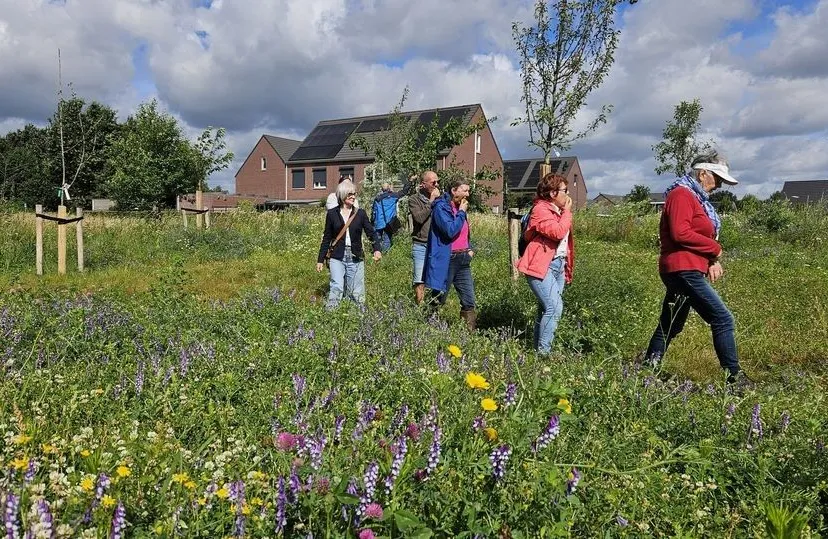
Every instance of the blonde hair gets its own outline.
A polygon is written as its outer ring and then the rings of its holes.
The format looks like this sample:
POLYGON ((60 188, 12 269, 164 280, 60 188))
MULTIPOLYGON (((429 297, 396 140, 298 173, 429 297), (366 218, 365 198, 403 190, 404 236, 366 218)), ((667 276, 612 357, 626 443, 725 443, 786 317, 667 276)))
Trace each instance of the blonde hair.
POLYGON ((351 180, 345 180, 338 184, 336 191, 336 195, 339 206, 343 206, 345 199, 352 193, 356 194, 356 186, 351 180))

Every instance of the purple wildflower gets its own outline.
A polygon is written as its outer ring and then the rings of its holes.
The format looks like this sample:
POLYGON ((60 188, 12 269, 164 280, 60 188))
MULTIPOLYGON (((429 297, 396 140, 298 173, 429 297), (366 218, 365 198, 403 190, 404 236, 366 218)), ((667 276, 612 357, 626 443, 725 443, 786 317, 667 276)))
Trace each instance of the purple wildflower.
POLYGON ((423 421, 423 429, 435 431, 433 430, 436 429, 438 409, 436 403, 432 403, 428 413, 425 417, 423 421))
POLYGON ((145 368, 144 365, 144 361, 140 360, 142 361, 138 361, 136 374, 134 383, 136 394, 139 395, 142 393, 144 382, 144 372, 145 368))
POLYGON ((292 376, 295 399, 300 400, 306 388, 306 379, 298 374, 294 373, 292 376))
POLYGON ((441 445, 441 440, 442 432, 440 426, 435 426, 432 444, 430 449, 426 471, 426 475, 430 475, 435 471, 440 459, 441 445))
POLYGON ((365 431, 376 416, 377 408, 365 401, 362 404, 362 410, 356 426, 352 434, 352 438, 356 441, 362 440, 365 431))
POLYGON ((9 539, 13 539, 19 537, 19 529, 18 514, 20 498, 9 491, 6 495, 6 501, 4 509, 4 522, 6 534, 9 539))
POLYGON ((336 417, 335 422, 334 443, 340 443, 345 420, 345 415, 341 415, 336 417))
POLYGON ((390 472, 385 481, 386 492, 386 496, 390 496, 392 489, 397 477, 398 477, 407 452, 407 444, 405 436, 399 438, 398 442, 392 446, 392 452, 394 456, 391 466, 390 472))
POLYGON ((476 417, 475 417, 472 423, 472 430, 476 432, 486 427, 486 423, 485 420, 482 416, 478 416, 476 417))
POLYGON ((27 470, 24 476, 24 484, 28 485, 32 482, 34 478, 37 471, 38 467, 37 461, 34 459, 30 459, 28 463, 27 470))
POLYGON ((503 445, 493 449, 489 458, 493 471, 493 475, 496 481, 502 480, 505 476, 506 469, 505 468, 508 461, 512 453, 512 449, 507 445, 503 445))
POLYGON ((747 436, 747 447, 749 448, 753 447, 752 441, 759 441, 763 436, 763 428, 761 418, 761 406, 757 403, 754 407, 752 412, 750 428, 749 428, 747 436))
POLYGON ((360 516, 364 516, 367 506, 373 502, 376 490, 376 485, 379 473, 379 464, 376 462, 372 462, 366 467, 363 478, 363 493, 360 499, 360 504, 356 513, 360 516))
POLYGON ((721 427, 721 431, 722 435, 726 435, 728 433, 729 425, 731 424, 733 416, 735 412, 735 403, 730 403, 727 408, 725 413, 724 420, 721 427))
POLYGON ((233 537, 240 537, 244 536, 246 518, 243 512, 245 503, 245 483, 240 480, 231 484, 230 491, 230 499, 235 502, 236 510, 236 518, 234 524, 233 537))
POLYGON ((439 373, 445 373, 449 371, 449 363, 447 357, 442 350, 437 353, 436 360, 437 365, 439 373))
POLYGON ((365 528, 360 531, 359 535, 359 539, 375 539, 375 536, 372 530, 368 528, 365 528))
POLYGON ((277 534, 281 533, 284 529, 287 523, 286 516, 286 506, 287 502, 286 498, 284 477, 280 475, 278 482, 275 519, 276 531, 277 534))
POLYGON ((780 430, 784 433, 788 428, 790 424, 791 420, 790 415, 788 411, 783 411, 783 412, 780 418, 780 430))
POLYGON ((517 383, 508 383, 506 389, 504 397, 503 404, 504 408, 514 405, 516 401, 517 383))
POLYGON ((409 412, 409 408, 407 404, 403 404, 397 412, 394 417, 391 423, 389 430, 389 436, 392 436, 398 433, 402 426, 409 412))
POLYGON ((566 497, 574 494, 579 483, 581 478, 581 474, 576 468, 572 468, 570 473, 570 477, 567 481, 566 488, 566 497))
POLYGON ((119 499, 113 515, 109 539, 121 539, 126 525, 125 517, 126 515, 125 508, 119 499))
POLYGON ((296 466, 294 465, 291 470, 289 481, 290 485, 290 495, 289 500, 292 505, 298 502, 300 491, 301 493, 301 483, 298 475, 296 466))
POLYGON ((559 434, 560 430, 559 419, 557 415, 551 416, 545 429, 537 439, 532 443, 532 450, 535 454, 549 445, 559 434))
POLYGON ((324 434, 319 433, 315 440, 310 439, 311 443, 309 450, 311 461, 311 465, 314 470, 320 470, 322 465, 322 456, 327 440, 324 434))
POLYGON ((629 523, 628 520, 619 514, 619 515, 616 516, 616 521, 619 526, 623 528, 623 527, 627 527, 629 523))
POLYGON ((54 521, 49 504, 46 500, 40 499, 35 503, 36 516, 36 520, 30 523, 30 527, 27 533, 27 537, 46 537, 50 539, 55 537, 54 521))
POLYGON ((382 520, 383 516, 383 509, 381 505, 377 503, 371 503, 366 506, 364 515, 366 519, 382 520))

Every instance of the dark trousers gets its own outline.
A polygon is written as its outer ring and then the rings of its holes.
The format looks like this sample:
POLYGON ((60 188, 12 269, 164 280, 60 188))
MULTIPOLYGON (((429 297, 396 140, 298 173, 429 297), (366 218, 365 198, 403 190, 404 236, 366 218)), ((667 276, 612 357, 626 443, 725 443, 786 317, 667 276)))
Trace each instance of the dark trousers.
POLYGON ((449 288, 453 285, 459 296, 462 311, 470 311, 475 309, 475 301, 474 284, 471 269, 471 257, 467 251, 459 251, 451 254, 445 292, 433 291, 434 299, 442 306, 447 300, 449 288))
POLYGON ((711 328, 715 351, 722 367, 733 374, 740 370, 735 339, 735 329, 734 318, 703 273, 696 271, 682 271, 662 274, 661 278, 666 288, 659 323, 653 334, 648 347, 647 358, 663 358, 670 343, 683 329, 691 306, 711 328))

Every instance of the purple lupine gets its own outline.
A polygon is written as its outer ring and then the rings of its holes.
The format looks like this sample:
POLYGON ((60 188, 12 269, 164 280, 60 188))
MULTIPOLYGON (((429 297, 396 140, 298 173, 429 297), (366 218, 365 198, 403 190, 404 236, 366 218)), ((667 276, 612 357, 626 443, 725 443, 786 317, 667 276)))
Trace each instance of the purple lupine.
POLYGON ((110 483, 109 477, 106 474, 100 473, 97 479, 94 497, 89 507, 84 515, 83 520, 84 523, 89 523, 92 518, 92 513, 95 508, 97 508, 100 503, 104 493, 105 489, 109 487, 110 483))
MULTIPOLYGON (((358 496, 357 484, 357 480, 353 477, 351 477, 348 484, 346 488, 346 493, 352 496, 358 496)), ((346 505, 343 504, 341 511, 343 520, 347 522, 349 519, 349 511, 346 505)))
POLYGON ((7 539, 13 539, 19 537, 19 527, 18 514, 20 498, 9 491, 6 495, 6 501, 4 509, 4 523, 7 539))
POLYGON ((723 436, 727 434, 730 425, 732 421, 733 416, 735 412, 735 403, 730 403, 727 408, 725 413, 724 420, 721 427, 721 432, 723 436))
POLYGON ((352 438, 356 441, 362 440, 365 431, 376 416, 377 408, 368 402, 363 401, 362 406, 362 410, 356 426, 352 434, 352 438))
POLYGON ((439 373, 444 373, 449 372, 449 363, 445 354, 442 350, 437 353, 436 360, 437 365, 439 373))
POLYGON ((121 539, 126 525, 125 517, 126 515, 125 508, 119 499, 113 515, 109 539, 121 539))
POLYGON ((245 502, 245 485, 244 481, 240 480, 231 484, 230 491, 230 498, 234 501, 236 508, 236 518, 234 523, 233 536, 236 537, 242 537, 244 533, 246 521, 246 517, 243 513, 245 502))
POLYGON ((431 405, 428 413, 423 420, 422 425, 423 430, 430 430, 434 431, 437 425, 437 417, 438 411, 437 404, 433 402, 431 405))
POLYGON ((188 371, 189 365, 191 358, 191 351, 185 347, 181 347, 179 354, 179 374, 183 377, 185 377, 188 371))
POLYGON ((276 533, 279 534, 284 531, 284 529, 287 523, 286 514, 286 508, 287 502, 286 497, 284 476, 280 476, 278 482, 276 506, 275 519, 275 523, 276 533))
POLYGON ((545 429, 532 444, 532 450, 534 454, 546 447, 558 436, 560 431, 559 418, 556 414, 550 417, 550 418, 545 429))
POLYGON ((623 528, 628 526, 629 522, 629 521, 619 514, 619 515, 616 516, 616 521, 619 526, 623 528))
POLYGON ((24 476, 24 484, 26 485, 30 484, 33 480, 37 471, 38 467, 37 461, 34 459, 29 459, 27 470, 24 476))
POLYGON ((309 453, 311 458, 311 465, 314 470, 320 470, 322 465, 322 456, 327 440, 323 433, 318 433, 318 434, 315 440, 309 438, 312 442, 309 449, 309 453))
POLYGON ((393 419, 389 428, 389 437, 397 434, 401 428, 409 412, 409 406, 406 404, 402 404, 400 408, 396 413, 393 419))
POLYGON ((493 476, 497 482, 505 478, 506 465, 512 453, 512 449, 507 445, 502 445, 493 449, 489 457, 493 472, 493 476))
POLYGON ((144 384, 144 362, 142 361, 138 361, 136 374, 134 383, 136 394, 140 395, 142 392, 144 384))
POLYGON ((298 402, 301 398, 304 393, 306 386, 306 379, 302 376, 296 373, 293 373, 292 378, 294 391, 294 395, 298 402))
POLYGON ((790 415, 788 411, 783 411, 780 418, 780 431, 784 433, 788 428, 790 424, 791 420, 790 415))
POLYGON ((475 433, 486 427, 486 423, 485 419, 481 416, 476 416, 478 417, 475 417, 472 423, 472 429, 475 433))
POLYGON ((426 471, 425 470, 426 476, 430 476, 435 471, 440 459, 441 445, 441 440, 442 432, 440 426, 435 426, 433 434, 433 440, 430 449, 426 471))
POLYGON ((514 405, 516 401, 517 384, 510 381, 507 385, 504 397, 503 404, 504 408, 514 405))
POLYGON ((763 428, 761 418, 761 406, 757 403, 754 407, 752 412, 751 421, 747 436, 747 445, 750 449, 754 445, 752 442, 760 441, 763 436, 763 428))
POLYGON ((566 486, 566 497, 574 494, 579 483, 581 478, 581 473, 577 469, 573 467, 570 473, 570 477, 567 481, 566 486))
POLYGON ((299 495, 301 491, 301 483, 297 471, 297 467, 294 465, 291 470, 291 473, 289 479, 290 492, 289 501, 292 505, 298 503, 299 495))
POLYGON ((39 499, 35 505, 37 521, 31 523, 27 536, 36 537, 45 537, 52 539, 55 537, 54 519, 50 509, 49 503, 43 499, 39 499))
POLYGON ((375 460, 366 467, 363 478, 363 493, 360 497, 360 503, 356 513, 361 517, 364 516, 365 509, 369 504, 373 502, 376 490, 376 485, 379 475, 379 465, 375 460))
POLYGON ((322 402, 321 407, 324 409, 328 408, 332 403, 334 399, 338 394, 337 388, 330 389, 325 398, 322 402))
POLYGON ((344 415, 340 415, 336 417, 335 422, 334 443, 339 444, 341 441, 343 429, 344 427, 345 417, 344 415))
POLYGON ((397 443, 392 446, 392 452, 394 456, 391 466, 390 472, 385 481, 386 492, 386 496, 390 496, 392 490, 395 482, 399 474, 407 452, 407 444, 405 436, 402 436, 398 439, 397 443))

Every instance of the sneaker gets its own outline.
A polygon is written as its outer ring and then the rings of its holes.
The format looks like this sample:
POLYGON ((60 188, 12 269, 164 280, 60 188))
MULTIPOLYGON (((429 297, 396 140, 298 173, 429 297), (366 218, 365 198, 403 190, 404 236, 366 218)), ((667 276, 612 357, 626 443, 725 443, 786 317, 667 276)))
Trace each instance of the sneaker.
POLYGON ((755 388, 756 384, 744 371, 740 370, 727 376, 727 385, 734 393, 742 393, 746 390, 750 390, 755 388))

